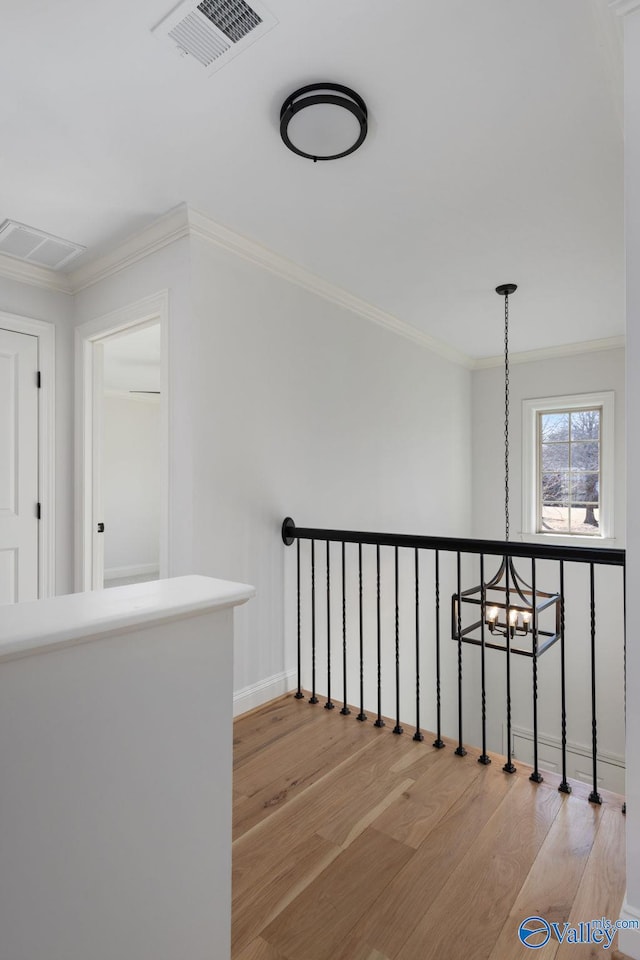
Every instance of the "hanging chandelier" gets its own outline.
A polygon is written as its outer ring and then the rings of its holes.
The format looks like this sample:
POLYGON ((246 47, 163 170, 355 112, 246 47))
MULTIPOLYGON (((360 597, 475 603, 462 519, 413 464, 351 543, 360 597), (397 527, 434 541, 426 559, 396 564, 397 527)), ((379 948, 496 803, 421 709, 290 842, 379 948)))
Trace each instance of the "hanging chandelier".
MULTIPOLYGON (((532 561, 531 585, 516 570, 513 559, 506 550, 498 571, 492 579, 484 582, 484 557, 481 557, 481 583, 469 589, 455 593, 452 598, 452 636, 454 640, 535 658, 540 656, 560 638, 560 594, 540 590, 536 583, 535 561, 532 561)), ((509 489, 509 413, 510 389, 509 366, 509 298, 517 289, 517 284, 502 284, 495 291, 504 298, 504 399, 505 545, 510 542, 509 489)))

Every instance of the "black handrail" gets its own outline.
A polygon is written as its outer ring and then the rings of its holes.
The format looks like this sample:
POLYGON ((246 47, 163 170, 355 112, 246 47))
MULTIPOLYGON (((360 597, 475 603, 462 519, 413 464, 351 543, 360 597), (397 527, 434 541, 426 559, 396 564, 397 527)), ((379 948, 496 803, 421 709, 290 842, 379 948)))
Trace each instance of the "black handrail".
POLYGON ((282 539, 286 545, 292 545, 295 540, 320 540, 343 543, 371 544, 378 546, 404 547, 422 549, 440 550, 473 554, 580 562, 619 566, 625 566, 625 550, 592 546, 562 546, 554 544, 439 537, 330 529, 298 527, 291 518, 285 518, 282 527, 282 539))
POLYGON ((532 658, 533 768, 530 779, 538 784, 543 779, 539 769, 538 688, 538 658, 559 638, 560 644, 562 780, 558 789, 565 794, 572 791, 567 779, 567 684, 565 602, 565 563, 577 562, 589 564, 589 614, 593 788, 588 800, 599 805, 602 801, 598 788, 598 753, 596 659, 596 565, 621 567, 624 587, 626 551, 595 546, 562 546, 546 543, 529 543, 299 527, 288 517, 282 523, 282 539, 287 546, 296 543, 297 567, 297 623, 298 685, 297 698, 303 698, 301 682, 301 540, 310 540, 310 579, 311 597, 308 621, 310 627, 311 705, 319 702, 316 692, 316 542, 324 541, 326 549, 326 631, 327 709, 331 709, 332 656, 331 543, 341 544, 343 712, 348 716, 347 695, 348 644, 345 560, 345 543, 357 544, 357 620, 360 709, 357 720, 367 721, 364 705, 363 545, 375 546, 375 613, 368 628, 375 636, 375 685, 377 697, 376 727, 385 727, 382 711, 383 677, 383 619, 381 609, 381 546, 394 548, 394 588, 393 592, 395 673, 395 734, 402 734, 400 666, 402 624, 407 620, 400 608, 399 549, 414 551, 415 605, 415 740, 425 739, 420 729, 421 697, 421 650, 422 636, 420 610, 424 607, 420 583, 420 550, 431 551, 434 558, 435 682, 436 749, 445 747, 441 734, 442 711, 441 696, 440 558, 448 552, 455 560, 456 589, 451 598, 451 639, 457 642, 457 756, 466 755, 463 738, 463 642, 481 646, 481 696, 482 752, 478 761, 487 765, 487 715, 485 650, 490 648, 505 651, 507 758, 502 770, 511 774, 517 770, 512 761, 512 653, 532 658), (530 611, 522 636, 530 634, 529 644, 512 645, 517 627, 497 631, 506 643, 485 638, 485 624, 493 636, 496 617, 486 619, 487 588, 502 589, 505 598, 497 604, 505 611, 505 626, 512 596, 517 592, 530 611), (551 594, 537 589, 537 560, 556 561, 559 572, 559 592, 551 594), (479 555, 481 586, 462 591, 461 555, 479 555), (531 587, 527 586, 512 566, 512 558, 531 559, 531 587), (474 604, 482 609, 480 619, 463 629, 462 603, 474 604), (485 556, 501 558, 499 573, 487 584, 485 580, 485 556), (550 607, 556 619, 551 629, 542 629, 537 617, 550 607), (504 587, 495 586, 504 572, 504 587), (480 628, 480 636, 471 635, 480 628))

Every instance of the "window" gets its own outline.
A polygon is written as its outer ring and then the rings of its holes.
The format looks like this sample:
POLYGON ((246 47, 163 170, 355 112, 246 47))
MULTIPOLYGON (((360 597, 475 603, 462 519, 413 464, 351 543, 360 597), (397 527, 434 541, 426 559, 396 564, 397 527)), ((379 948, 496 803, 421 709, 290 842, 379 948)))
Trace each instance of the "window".
POLYGON ((523 401, 523 533, 546 536, 606 538, 612 537, 613 448, 613 392, 566 397, 545 398, 523 401))

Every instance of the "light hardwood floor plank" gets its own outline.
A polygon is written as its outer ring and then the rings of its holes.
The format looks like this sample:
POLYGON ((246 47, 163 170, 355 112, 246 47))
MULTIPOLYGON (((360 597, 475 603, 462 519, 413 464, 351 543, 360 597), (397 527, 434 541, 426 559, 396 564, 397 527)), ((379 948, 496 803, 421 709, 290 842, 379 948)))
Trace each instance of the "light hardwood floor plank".
POLYGON ((388 807, 375 823, 376 827, 399 841, 415 848, 419 847, 424 840, 450 807, 481 773, 482 769, 479 764, 470 762, 451 753, 441 757, 437 765, 431 765, 425 773, 406 790, 398 800, 388 807))
POLYGON ((297 701, 292 692, 261 707, 242 715, 234 720, 234 767, 238 769, 253 756, 260 754, 264 747, 273 742, 309 723, 318 722, 318 712, 304 701, 297 701))
POLYGON ((541 789, 520 778, 509 792, 508 799, 488 822, 444 885, 437 893, 422 919, 397 955, 398 960, 438 960, 445 956, 454 960, 486 960, 504 924, 512 905, 551 826, 561 803, 560 795, 554 791, 541 789))
POLYGON ((340 855, 342 849, 319 837, 312 834, 295 847, 291 848, 278 867, 274 867, 265 882, 245 884, 242 893, 236 893, 234 888, 232 914, 232 952, 234 956, 252 941, 272 919, 280 913, 321 873, 340 855))
MULTIPOLYGON (((559 812, 533 864, 490 955, 490 960, 525 960, 532 955, 531 948, 521 943, 518 937, 518 929, 523 920, 531 916, 542 917, 550 923, 567 923, 600 823, 602 809, 572 796, 564 796, 559 812)), ((554 960, 558 947, 557 939, 552 938, 546 945, 536 950, 535 956, 541 960, 554 960)))
POLYGON ((320 779, 353 753, 354 747, 366 745, 370 740, 370 734, 358 723, 351 723, 346 718, 331 725, 330 731, 324 724, 319 727, 310 726, 305 732, 294 739, 289 736, 285 742, 277 741, 266 747, 261 758, 255 756, 234 778, 234 787, 244 798, 234 806, 234 839, 239 837, 273 812, 276 807, 282 806, 320 779))
POLYGON ((314 881, 260 934, 266 941, 274 946, 290 960, 329 960, 341 946, 365 908, 362 892, 366 886, 368 896, 376 898, 413 854, 412 849, 369 827, 314 881))
POLYGON ((285 805, 274 810, 271 816, 243 834, 233 845, 234 897, 241 895, 246 888, 268 880, 269 875, 286 863, 292 849, 315 832, 331 843, 342 846, 349 838, 353 839, 366 827, 371 811, 381 812, 380 805, 395 799, 390 793, 393 789, 411 782, 390 773, 388 768, 397 755, 392 746, 396 738, 386 731, 372 729, 369 742, 357 750, 333 770, 285 805))
POLYGON ((233 953, 234 960, 285 960, 280 952, 260 938, 256 938, 239 953, 233 953))
MULTIPOLYGON (((516 782, 513 778, 495 776, 485 768, 481 768, 479 777, 471 780, 469 786, 446 812, 412 857, 376 901, 370 901, 354 932, 354 939, 364 941, 390 957, 395 957, 415 928, 420 923, 438 891, 445 885, 449 877, 464 858, 489 820, 498 813, 516 782)), ((379 818, 373 825, 378 829, 383 818, 379 818)))
MULTIPOLYGON (((616 920, 624 892, 624 823, 619 796, 603 792, 602 808, 587 804, 588 786, 576 783, 571 798, 558 794, 553 774, 537 787, 528 780, 530 768, 521 763, 512 777, 501 771, 504 758, 493 755, 489 768, 476 763, 478 751, 470 748, 467 758, 455 757, 449 740, 445 751, 434 750, 428 733, 423 744, 391 734, 392 723, 381 730, 287 696, 235 721, 236 787, 233 801, 238 835, 233 845, 233 960, 452 960, 511 960, 524 956, 513 939, 520 911, 546 911, 551 919, 568 915, 571 923, 604 915, 616 920)), ((625 959, 615 951, 588 953, 577 945, 553 945, 543 960, 568 960, 600 956, 625 959)))
MULTIPOLYGON (((569 916, 569 923, 574 926, 582 922, 604 917, 613 921, 619 919, 626 879, 625 832, 625 816, 612 806, 603 810, 598 831, 569 916)), ((604 952, 601 947, 564 943, 558 949, 555 960, 584 960, 597 956, 610 955, 617 946, 617 935, 611 950, 604 952)))

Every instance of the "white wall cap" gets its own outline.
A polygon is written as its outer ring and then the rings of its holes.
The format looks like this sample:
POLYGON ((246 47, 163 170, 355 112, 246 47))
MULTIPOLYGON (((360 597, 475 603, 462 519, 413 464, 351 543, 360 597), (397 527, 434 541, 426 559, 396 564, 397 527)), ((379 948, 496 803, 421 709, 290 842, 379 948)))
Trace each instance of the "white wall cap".
POLYGON ((193 575, 56 597, 38 601, 3 606, 0 630, 0 662, 106 637, 139 628, 235 606, 244 603, 255 595, 255 588, 249 585, 193 575))

